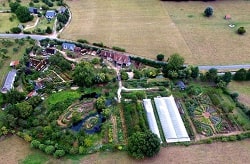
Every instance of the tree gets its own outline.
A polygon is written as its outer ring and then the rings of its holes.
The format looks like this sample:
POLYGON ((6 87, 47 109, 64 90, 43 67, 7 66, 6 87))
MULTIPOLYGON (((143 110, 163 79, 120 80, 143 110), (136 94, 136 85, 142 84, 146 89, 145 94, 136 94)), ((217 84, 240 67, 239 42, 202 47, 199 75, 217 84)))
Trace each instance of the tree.
POLYGON ((10 29, 11 32, 17 34, 21 33, 21 29, 18 27, 14 27, 10 29))
POLYGON ((33 110, 32 106, 28 103, 28 102, 24 101, 23 102, 16 104, 16 106, 19 112, 19 114, 22 118, 26 118, 32 114, 33 110))
POLYGON ((222 77, 222 79, 225 83, 226 81, 226 84, 230 83, 232 79, 232 75, 231 72, 225 72, 225 73, 222 77))
POLYGON ((149 131, 145 132, 137 132, 132 135, 128 140, 128 154, 137 159, 141 159, 145 157, 152 157, 158 153, 160 149, 160 140, 157 135, 149 131))
POLYGON ((99 97, 96 101, 96 108, 98 112, 99 113, 103 111, 101 110, 105 108, 105 104, 106 100, 104 96, 99 97))
POLYGON ((208 72, 206 72, 206 76, 207 80, 212 81, 214 82, 216 79, 218 75, 217 74, 218 72, 216 68, 211 68, 211 70, 210 68, 208 72))
POLYGON ((75 83, 79 86, 84 87, 82 86, 91 87, 89 86, 93 85, 95 75, 95 71, 93 65, 87 62, 83 62, 83 63, 78 64, 75 69, 73 75, 73 79, 75 83))
POLYGON ((33 18, 33 17, 30 13, 27 7, 23 6, 19 6, 16 10, 15 14, 16 12, 17 17, 21 23, 24 23, 32 20, 33 18))
POLYGON ((157 57, 158 62, 159 61, 163 61, 164 57, 164 54, 158 54, 157 57))
POLYGON ((46 31, 46 33, 51 34, 52 32, 52 31, 51 27, 47 26, 46 31))
POLYGON ((177 53, 176 53, 172 55, 171 55, 169 59, 168 58, 168 63, 166 67, 167 67, 167 70, 174 70, 178 71, 181 67, 183 67, 184 62, 184 58, 177 53))
POLYGON ((10 6, 12 14, 13 13, 15 13, 17 9, 20 5, 20 3, 16 2, 10 2, 9 6, 10 6))
POLYGON ((212 6, 208 6, 204 11, 204 15, 208 17, 212 16, 213 14, 213 7, 212 6))
POLYGON ((191 67, 191 72, 192 70, 191 74, 191 77, 195 79, 196 78, 199 76, 199 67, 195 66, 196 67, 191 67))
POLYGON ((237 31, 239 35, 240 34, 243 35, 246 31, 244 27, 239 27, 237 31))
POLYGON ((124 80, 128 80, 129 78, 129 77, 126 71, 122 70, 121 73, 121 79, 124 80))
POLYGON ((246 80, 247 72, 244 68, 243 68, 239 70, 235 73, 234 78, 234 80, 238 81, 242 81, 246 80))
POLYGON ((6 92, 8 93, 4 95, 4 103, 16 104, 16 103, 21 101, 25 99, 25 97, 24 93, 19 92, 16 90, 12 90, 8 92, 6 92))

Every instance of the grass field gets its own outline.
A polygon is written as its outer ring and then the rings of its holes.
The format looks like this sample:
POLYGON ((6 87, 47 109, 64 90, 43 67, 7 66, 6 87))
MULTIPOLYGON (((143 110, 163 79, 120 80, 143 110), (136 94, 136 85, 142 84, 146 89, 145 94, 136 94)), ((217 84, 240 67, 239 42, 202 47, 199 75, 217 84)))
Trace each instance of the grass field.
POLYGON ((11 164, 18 163, 28 164, 29 163, 49 163, 53 164, 62 163, 68 164, 77 163, 91 164, 94 163, 111 164, 120 163, 124 164, 139 163, 148 163, 153 164, 168 163, 172 164, 181 163, 193 164, 220 163, 231 163, 238 164, 247 163, 250 159, 249 152, 250 154, 250 140, 247 140, 236 142, 219 143, 196 145, 187 147, 177 146, 162 148, 159 154, 155 157, 150 159, 146 159, 141 161, 134 160, 127 156, 126 152, 112 152, 98 153, 91 155, 86 156, 81 159, 78 158, 74 160, 65 158, 58 160, 46 155, 40 153, 40 151, 34 150, 30 148, 28 143, 16 136, 12 136, 12 137, 0 142, 0 161, 11 164))
POLYGON ((62 102, 68 99, 69 98, 80 98, 80 94, 81 95, 79 92, 75 91, 60 91, 62 92, 58 92, 51 95, 50 96, 46 101, 48 104, 53 104, 53 105, 59 102, 62 102))
POLYGON ((243 82, 239 82, 233 81, 229 83, 229 89, 230 91, 239 93, 239 100, 243 103, 250 107, 250 83, 249 81, 243 82))
POLYGON ((16 17, 16 20, 15 18, 12 22, 8 19, 11 17, 12 13, 0 13, 0 33, 5 33, 6 31, 10 31, 11 28, 16 27, 18 26, 19 22, 16 17))
POLYGON ((235 1, 193 2, 195 1, 183 2, 164 2, 157 0, 146 1, 144 0, 129 0, 125 1, 119 0, 111 0, 107 3, 106 1, 88 0, 83 1, 66 1, 72 12, 73 18, 70 25, 61 35, 62 38, 75 40, 80 39, 86 39, 91 42, 102 42, 109 47, 118 46, 124 48, 129 52, 142 56, 155 59, 157 53, 162 53, 166 54, 166 58, 173 53, 179 53, 184 56, 187 64, 229 64, 250 63, 250 58, 248 45, 250 38, 247 33, 243 36, 239 36, 235 32, 239 26, 243 26, 247 29, 250 29, 250 23, 249 19, 250 11, 250 1, 241 0, 235 1), (214 8, 214 16, 207 18, 202 15, 205 7, 211 4, 214 8), (233 19, 229 22, 223 19, 225 14, 230 14, 233 19), (229 28, 228 25, 231 22, 237 25, 235 28, 229 28))

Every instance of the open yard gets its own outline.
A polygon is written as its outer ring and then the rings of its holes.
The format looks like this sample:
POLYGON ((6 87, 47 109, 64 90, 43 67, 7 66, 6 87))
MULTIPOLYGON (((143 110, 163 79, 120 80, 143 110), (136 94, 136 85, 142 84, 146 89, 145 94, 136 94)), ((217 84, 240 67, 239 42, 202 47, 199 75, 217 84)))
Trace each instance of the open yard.
POLYGON ((250 2, 242 0, 236 1, 193 2, 195 1, 185 2, 164 2, 157 0, 148 1, 140 0, 129 0, 125 1, 119 0, 111 0, 107 3, 106 1, 88 0, 83 1, 66 1, 72 12, 73 18, 70 25, 61 36, 61 38, 77 40, 78 39, 86 39, 92 42, 102 42, 109 47, 118 46, 124 48, 131 53, 150 58, 155 59, 157 53, 162 53, 166 54, 166 58, 173 53, 179 53, 184 56, 187 64, 237 64, 250 62, 248 45, 250 38, 247 33, 243 36, 239 36, 235 32, 238 27, 243 26, 247 29, 250 29, 250 23, 248 16, 250 13, 250 2), (211 4, 214 8, 214 16, 207 18, 202 15, 205 7, 211 4), (233 18, 229 21, 222 19, 227 13, 233 18), (228 23, 233 23, 237 26, 234 28, 230 28, 228 23))
POLYGON ((125 164, 134 163, 148 163, 152 164, 165 163, 186 163, 190 164, 199 163, 229 163, 227 162, 238 164, 247 163, 250 159, 249 152, 250 154, 250 140, 246 140, 238 142, 217 143, 209 144, 196 145, 187 147, 176 146, 172 147, 162 148, 159 154, 155 157, 151 159, 146 159, 142 161, 138 161, 134 160, 127 156, 125 152, 109 153, 99 153, 83 157, 79 157, 73 160, 64 158, 61 160, 56 160, 46 155, 41 154, 37 151, 33 151, 26 142, 19 138, 14 136, 5 140, 0 142, 0 159, 6 163, 33 163, 37 162, 43 163, 47 160, 47 163, 101 163, 105 164, 116 163, 121 163, 125 164))

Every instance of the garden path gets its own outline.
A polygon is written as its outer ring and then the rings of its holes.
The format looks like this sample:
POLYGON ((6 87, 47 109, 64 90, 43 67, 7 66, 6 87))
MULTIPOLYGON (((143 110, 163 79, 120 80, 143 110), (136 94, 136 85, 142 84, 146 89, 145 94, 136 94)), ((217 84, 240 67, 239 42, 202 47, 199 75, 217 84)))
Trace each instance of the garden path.
POLYGON ((36 27, 40 19, 38 18, 37 18, 35 23, 33 24, 35 25, 28 25, 23 29, 25 30, 36 27))
POLYGON ((117 125, 116 116, 113 115, 112 114, 111 119, 113 126, 113 140, 116 144, 118 140, 117 137, 117 125))

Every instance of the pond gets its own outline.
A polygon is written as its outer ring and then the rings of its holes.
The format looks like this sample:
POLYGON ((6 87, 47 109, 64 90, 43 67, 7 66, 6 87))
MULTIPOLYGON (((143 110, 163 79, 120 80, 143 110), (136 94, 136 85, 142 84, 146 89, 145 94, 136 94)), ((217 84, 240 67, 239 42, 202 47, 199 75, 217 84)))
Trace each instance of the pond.
POLYGON ((84 129, 84 131, 88 134, 92 134, 100 131, 100 128, 102 121, 103 116, 101 114, 95 113, 93 114, 91 114, 87 116, 77 123, 72 125, 70 128, 71 130, 76 131, 78 132, 80 129, 84 129))

